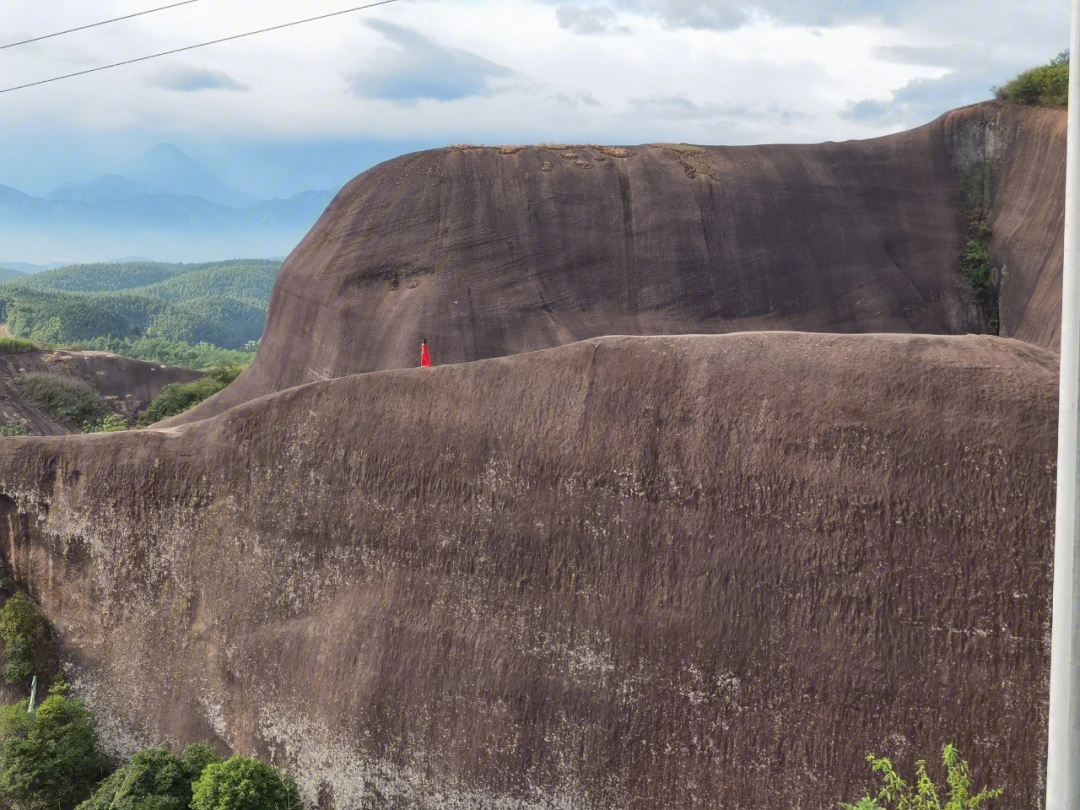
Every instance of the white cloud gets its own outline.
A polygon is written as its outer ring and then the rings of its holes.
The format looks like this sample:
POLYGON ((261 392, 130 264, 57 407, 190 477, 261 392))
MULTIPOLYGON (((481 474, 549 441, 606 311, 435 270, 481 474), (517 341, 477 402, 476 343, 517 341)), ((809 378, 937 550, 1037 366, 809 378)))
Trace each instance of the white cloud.
MULTIPOLYGON (((1068 1, 872 0, 415 0, 187 52, 181 65, 155 60, 0 96, 0 120, 6 149, 0 155, 0 182, 17 186, 35 160, 43 166, 90 164, 89 155, 117 143, 140 151, 160 141, 182 143, 189 149, 226 142, 431 142, 687 141, 701 143, 804 142, 874 136, 923 123, 954 106, 979 100, 1022 68, 1049 59, 1067 44, 1068 1), (42 152, 57 131, 65 134, 65 154, 42 152)), ((226 4, 199 3, 27 46, 0 51, 0 74, 10 86, 341 9, 336 0, 234 0, 226 4)), ((50 17, 74 26, 130 12, 125 0, 50 0, 50 17)), ((34 3, 5 4, 0 41, 47 33, 34 3)), ((54 184, 88 177, 52 177, 54 184)))
POLYGON ((618 24, 618 18, 616 12, 609 8, 601 6, 586 7, 574 5, 560 5, 556 10, 556 17, 561 28, 580 35, 630 34, 632 29, 618 24))
POLYGON ((220 89, 236 91, 248 89, 223 71, 206 69, 184 64, 171 64, 148 76, 147 82, 150 86, 177 92, 195 92, 203 90, 220 89))
POLYGON ((349 85, 355 94, 364 98, 404 102, 414 102, 421 99, 452 101, 489 92, 492 88, 491 80, 513 76, 510 69, 465 50, 442 46, 411 29, 382 20, 369 20, 366 24, 397 46, 394 50, 366 60, 369 64, 348 76, 349 85))

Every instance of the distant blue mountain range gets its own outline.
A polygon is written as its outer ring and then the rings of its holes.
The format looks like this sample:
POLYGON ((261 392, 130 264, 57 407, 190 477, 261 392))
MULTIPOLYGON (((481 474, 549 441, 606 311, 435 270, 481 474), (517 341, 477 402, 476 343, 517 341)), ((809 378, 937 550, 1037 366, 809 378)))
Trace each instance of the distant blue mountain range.
POLYGON ((108 174, 88 182, 63 184, 43 197, 34 197, 7 186, 0 186, 0 266, 31 273, 49 264, 115 260, 119 256, 138 254, 160 261, 187 262, 234 258, 258 258, 288 254, 320 216, 337 191, 309 190, 281 199, 264 200, 229 185, 173 145, 160 144, 132 161, 122 174, 108 174))

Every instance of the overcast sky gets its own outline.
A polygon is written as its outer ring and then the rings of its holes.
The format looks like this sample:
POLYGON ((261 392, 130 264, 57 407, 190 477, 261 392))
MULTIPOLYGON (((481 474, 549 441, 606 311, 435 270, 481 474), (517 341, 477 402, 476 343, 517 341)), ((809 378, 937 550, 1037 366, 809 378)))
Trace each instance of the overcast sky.
MULTIPOLYGON (((824 141, 877 136, 923 124, 952 108, 990 98, 990 89, 1027 67, 1047 61, 1068 45, 1068 0, 476 0, 402 0, 385 6, 142 63, 0 95, 0 183, 39 195, 61 182, 87 180, 107 170, 122 170, 124 158, 164 141, 176 144, 238 187, 266 195, 337 185, 376 161, 419 148, 462 142, 489 144, 548 142, 634 143, 668 141, 720 144, 824 141)), ((0 82, 7 87, 355 6, 363 0, 200 0, 189 5, 0 52, 0 82)), ((0 45, 166 4, 161 0, 0 0, 0 45)))

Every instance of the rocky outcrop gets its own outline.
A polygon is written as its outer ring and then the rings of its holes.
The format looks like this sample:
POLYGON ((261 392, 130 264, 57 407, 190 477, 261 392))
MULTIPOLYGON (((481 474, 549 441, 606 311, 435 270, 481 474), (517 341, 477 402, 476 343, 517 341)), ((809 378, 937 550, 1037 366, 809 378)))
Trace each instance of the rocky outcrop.
POLYGON ((1001 333, 1056 349, 1063 203, 1064 113, 990 102, 955 111, 919 129, 870 141, 790 146, 711 147, 656 145, 617 149, 602 147, 449 148, 403 156, 368 171, 346 186, 285 264, 275 288, 260 355, 236 384, 172 424, 208 417, 256 397, 316 380, 417 365, 421 338, 429 339, 436 363, 458 363, 556 346, 597 336, 732 332, 751 330, 960 334, 988 329, 959 266, 970 208, 985 208, 995 234, 991 247, 1001 268, 1001 333))
POLYGON ((18 384, 21 374, 57 374, 75 378, 90 385, 118 413, 133 416, 147 407, 166 384, 191 382, 204 376, 199 371, 130 359, 106 352, 86 351, 43 350, 16 354, 0 354, 0 423, 19 421, 29 433, 40 435, 62 435, 72 432, 70 427, 59 423, 25 398, 18 384))
POLYGON ((875 784, 863 759, 868 752, 894 757, 904 769, 953 741, 972 762, 977 782, 1005 787, 1008 807, 1041 807, 1045 744, 1057 377, 1055 355, 1024 343, 988 337, 862 336, 748 333, 737 335, 595 339, 552 350, 441 368, 378 372, 293 388, 184 427, 106 435, 3 440, 0 456, 0 539, 16 573, 57 627, 79 691, 90 699, 114 748, 209 738, 284 765, 325 808, 818 808, 857 798, 875 784))

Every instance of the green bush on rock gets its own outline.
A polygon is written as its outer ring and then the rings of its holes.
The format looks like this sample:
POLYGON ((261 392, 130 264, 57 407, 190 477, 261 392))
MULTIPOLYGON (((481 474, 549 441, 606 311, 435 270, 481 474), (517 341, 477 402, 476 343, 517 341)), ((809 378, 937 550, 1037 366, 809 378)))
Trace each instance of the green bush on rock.
POLYGON ((0 425, 0 437, 24 436, 27 430, 23 424, 15 420, 9 420, 7 423, 0 425))
POLYGON ((127 430, 128 426, 127 421, 119 414, 113 413, 106 416, 101 420, 92 422, 90 421, 84 423, 83 428, 83 433, 102 433, 117 432, 127 430))
POLYGON ((282 776, 276 768, 256 760, 238 755, 234 755, 224 762, 209 764, 193 787, 192 810, 300 810, 302 804, 297 786, 291 779, 282 776))

